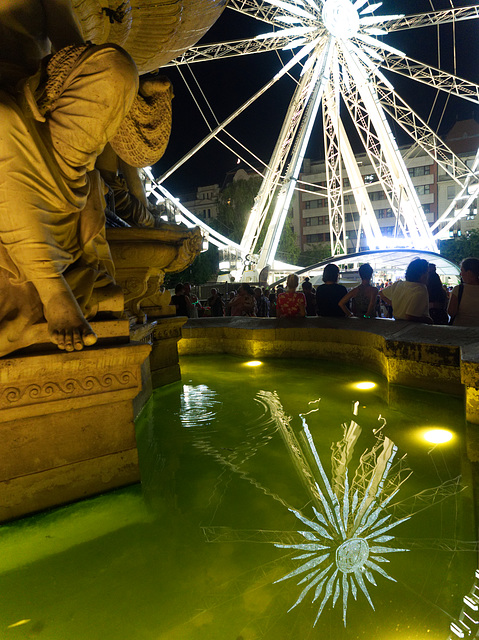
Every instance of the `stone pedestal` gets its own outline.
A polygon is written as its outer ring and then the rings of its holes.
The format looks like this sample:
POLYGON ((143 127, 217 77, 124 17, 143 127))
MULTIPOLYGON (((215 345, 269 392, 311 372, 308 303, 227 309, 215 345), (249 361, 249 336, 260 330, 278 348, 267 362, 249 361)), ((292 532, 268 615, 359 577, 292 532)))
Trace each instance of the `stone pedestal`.
POLYGON ((186 316, 185 317, 159 318, 152 332, 152 351, 150 357, 150 368, 153 389, 181 379, 178 351, 178 342, 182 336, 181 329, 187 320, 186 316))
POLYGON ((152 350, 149 359, 144 362, 141 368, 142 386, 140 393, 134 400, 134 416, 137 417, 149 399, 154 389, 182 379, 179 365, 178 342, 181 337, 181 327, 187 321, 187 317, 169 317, 167 318, 160 318, 141 324, 133 325, 130 329, 130 336, 133 341, 150 345, 152 350))
MULTIPOLYGON (((0 360, 0 521, 5 521, 139 481, 139 471, 133 417, 133 399, 141 389, 141 366, 150 351, 150 345, 132 344, 110 345, 105 335, 106 343, 73 353, 55 351, 26 353, 0 360)), ((94 331, 101 334, 101 328, 93 324, 94 331)))

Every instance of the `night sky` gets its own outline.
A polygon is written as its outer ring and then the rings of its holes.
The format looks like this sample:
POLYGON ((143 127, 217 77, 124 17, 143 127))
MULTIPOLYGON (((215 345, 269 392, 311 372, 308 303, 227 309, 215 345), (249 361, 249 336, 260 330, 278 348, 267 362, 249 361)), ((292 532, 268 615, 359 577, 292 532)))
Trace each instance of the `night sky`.
MULTIPOLYGON (((191 69, 220 122, 236 109, 267 82, 281 68, 277 52, 192 64, 191 69)), ((295 86, 293 80, 285 77, 254 105, 250 107, 236 120, 228 126, 228 130, 265 163, 269 160, 295 86)), ((164 71, 173 82, 175 94, 173 105, 173 128, 167 152, 153 170, 158 177, 171 166, 208 133, 207 127, 177 70, 171 66, 164 71)), ((235 168, 238 156, 213 139, 197 154, 165 181, 165 185, 175 196, 194 191, 197 186, 222 182, 227 171, 235 168)), ((479 83, 479 19, 456 23, 456 45, 457 75, 479 83)), ((388 34, 386 42, 406 52, 409 57, 437 67, 437 31, 436 26, 388 34)), ((226 8, 221 17, 201 42, 208 43, 239 39, 270 31, 269 26, 259 21, 248 18, 226 8)), ((456 98, 449 98, 441 91, 429 124, 443 136, 458 119, 476 118, 479 122, 479 107, 470 102, 456 98)), ((388 74, 389 78, 402 98, 424 119, 428 119, 436 91, 395 74, 388 74)), ((450 8, 450 0, 384 0, 383 5, 374 15, 403 13, 407 15, 430 11, 432 6, 437 10, 450 8)), ((440 27, 441 68, 453 72, 453 65, 451 24, 440 27)), ((314 129, 306 157, 317 159, 323 156, 322 125, 318 124, 314 129)), ((397 125, 391 124, 400 145, 409 143, 409 139, 397 125)), ((182 71, 198 97, 199 93, 187 68, 183 66, 182 71)), ((455 7, 474 6, 477 2, 455 1, 455 7)), ((285 63, 290 59, 291 53, 285 52, 280 54, 285 63)), ((352 141, 356 151, 361 151, 352 135, 352 141)))

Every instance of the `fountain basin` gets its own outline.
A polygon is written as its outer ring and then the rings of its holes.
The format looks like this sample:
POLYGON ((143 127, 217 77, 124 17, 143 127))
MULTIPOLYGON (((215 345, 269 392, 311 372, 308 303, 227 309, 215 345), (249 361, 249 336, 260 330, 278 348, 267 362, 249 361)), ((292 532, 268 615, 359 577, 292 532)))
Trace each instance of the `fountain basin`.
MULTIPOLYGON (((289 358, 263 359, 262 366, 248 367, 246 358, 204 355, 181 358, 183 382, 157 389, 136 424, 142 484, 1 527, 0 582, 4 596, 0 602, 0 616, 11 635, 27 640, 44 629, 50 640, 106 640, 154 638, 165 640, 210 640, 217 637, 270 640, 315 637, 429 638, 444 640, 452 620, 457 620, 474 579, 477 556, 474 543, 476 532, 472 502, 470 467, 463 451, 463 425, 455 418, 462 410, 461 399, 401 387, 401 402, 388 403, 386 378, 350 364, 289 358), (313 629, 321 600, 312 601, 314 592, 291 610, 303 587, 301 576, 278 582, 299 565, 293 557, 304 553, 274 546, 298 540, 298 531, 308 528, 289 509, 300 509, 311 520, 313 513, 299 468, 285 437, 296 435, 301 445, 299 413, 304 413, 325 471, 333 486, 331 443, 343 437, 342 424, 355 420, 363 430, 350 467, 350 480, 354 477, 359 455, 374 443, 379 414, 387 419, 383 434, 398 446, 397 460, 407 453, 407 465, 413 472, 396 498, 406 510, 413 504, 409 498, 425 491, 433 503, 393 529, 391 545, 412 551, 389 554, 390 563, 382 566, 395 583, 372 571, 378 586, 366 582, 375 611, 362 592, 349 597, 346 632, 342 621, 343 597, 332 607, 331 598, 313 629), (455 433, 450 445, 434 448, 417 438, 426 423, 440 424, 455 433), (277 393, 278 405, 291 420, 291 432, 278 431, 279 413, 272 413, 259 399, 277 393), (373 390, 357 391, 351 383, 367 380, 376 384, 373 390), (460 491, 441 501, 461 473, 460 491), (350 412, 354 402, 359 401, 357 417, 350 412), (444 482, 438 493, 432 490, 444 482)), ((379 550, 367 549, 362 537, 343 546, 331 546, 331 560, 341 569, 340 582, 351 581, 349 568, 361 565, 379 550)), ((393 519, 410 514, 402 508, 393 519)))
POLYGON ((479 328, 433 326, 381 319, 368 320, 312 317, 301 319, 252 318, 224 317, 218 318, 190 319, 182 330, 182 338, 178 346, 180 355, 193 354, 225 353, 255 358, 268 357, 294 357, 336 360, 366 367, 384 375, 388 383, 457 395, 464 395, 466 418, 471 423, 479 424, 479 328))

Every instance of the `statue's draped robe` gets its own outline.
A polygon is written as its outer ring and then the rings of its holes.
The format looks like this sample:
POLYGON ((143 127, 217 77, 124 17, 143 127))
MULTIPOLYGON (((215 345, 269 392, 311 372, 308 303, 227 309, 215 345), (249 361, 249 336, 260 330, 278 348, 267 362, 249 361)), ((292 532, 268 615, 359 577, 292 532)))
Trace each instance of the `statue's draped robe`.
MULTIPOLYGON (((104 237, 104 187, 94 166, 97 155, 116 132, 132 104, 138 89, 138 75, 133 61, 121 48, 111 45, 85 46, 70 67, 53 102, 44 113, 37 109, 36 97, 41 96, 42 87, 39 73, 33 74, 34 45, 24 44, 26 54, 23 66, 14 61, 11 50, 5 50, 12 38, 6 36, 18 23, 19 16, 5 15, 0 10, 0 195, 0 355, 13 350, 21 332, 42 317, 43 309, 33 283, 41 278, 65 277, 86 316, 91 315, 90 301, 93 289, 112 282, 113 268, 108 247, 104 237)), ((14 4, 28 6, 27 0, 6 0, 14 4)))

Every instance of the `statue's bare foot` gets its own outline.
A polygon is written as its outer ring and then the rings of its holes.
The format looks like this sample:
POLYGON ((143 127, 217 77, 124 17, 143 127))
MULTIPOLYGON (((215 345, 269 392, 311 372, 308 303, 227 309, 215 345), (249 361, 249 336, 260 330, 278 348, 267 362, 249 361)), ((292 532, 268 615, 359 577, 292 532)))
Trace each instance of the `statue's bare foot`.
POLYGON ((44 312, 48 325, 50 339, 62 350, 71 351, 84 349, 82 347, 92 345, 97 341, 97 337, 83 315, 79 306, 66 282, 61 278, 57 280, 50 280, 45 286, 44 282, 37 290, 41 288, 40 296, 44 305, 44 312))
POLYGON ((97 337, 86 320, 84 320, 81 326, 73 328, 69 327, 65 327, 60 329, 53 329, 50 333, 52 342, 58 346, 62 350, 68 351, 81 350, 85 346, 90 346, 96 343, 97 337))

